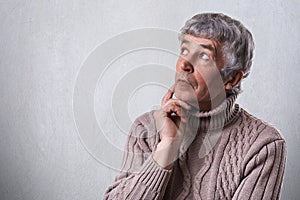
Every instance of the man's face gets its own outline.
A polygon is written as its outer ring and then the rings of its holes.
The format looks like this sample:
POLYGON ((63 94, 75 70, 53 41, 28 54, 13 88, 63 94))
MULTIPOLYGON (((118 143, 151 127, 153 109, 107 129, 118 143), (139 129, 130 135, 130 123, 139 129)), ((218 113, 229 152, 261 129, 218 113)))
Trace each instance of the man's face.
POLYGON ((175 94, 177 98, 186 102, 194 106, 203 110, 209 110, 211 107, 211 101, 215 101, 215 99, 220 99, 221 102, 224 98, 219 98, 225 96, 224 84, 220 74, 220 71, 224 64, 224 59, 220 44, 213 40, 197 37, 190 35, 184 35, 184 36, 181 42, 180 53, 176 66, 175 87, 175 94))

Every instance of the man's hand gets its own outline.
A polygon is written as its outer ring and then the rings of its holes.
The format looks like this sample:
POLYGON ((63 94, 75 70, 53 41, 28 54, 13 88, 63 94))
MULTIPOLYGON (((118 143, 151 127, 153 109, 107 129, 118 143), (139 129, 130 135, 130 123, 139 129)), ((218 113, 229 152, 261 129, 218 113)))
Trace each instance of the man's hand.
POLYGON ((172 164, 176 159, 177 153, 184 134, 184 130, 186 126, 187 121, 185 112, 191 109, 191 106, 184 102, 178 99, 172 99, 174 92, 174 86, 168 90, 162 101, 161 109, 154 112, 154 116, 156 124, 157 129, 160 135, 161 140, 157 147, 156 151, 154 152, 153 159, 161 166, 167 169, 172 168, 172 164))

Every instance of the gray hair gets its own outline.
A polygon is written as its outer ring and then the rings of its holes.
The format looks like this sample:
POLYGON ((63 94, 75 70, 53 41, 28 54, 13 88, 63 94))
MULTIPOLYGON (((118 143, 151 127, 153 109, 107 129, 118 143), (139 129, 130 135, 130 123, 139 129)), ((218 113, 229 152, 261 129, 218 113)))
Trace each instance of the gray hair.
MULTIPOLYGON (((215 40, 221 43, 223 52, 225 57, 225 63, 221 71, 221 74, 223 78, 229 79, 236 74, 237 71, 243 71, 243 78, 246 78, 249 74, 252 63, 254 47, 254 43, 252 35, 248 29, 243 26, 241 22, 223 14, 219 13, 204 13, 202 14, 198 14, 194 16, 190 19, 186 21, 185 25, 181 28, 180 33, 180 37, 184 34, 189 34, 197 37, 201 37, 215 40)), ((239 93, 241 89, 241 85, 240 83, 234 87, 230 93, 239 93)))

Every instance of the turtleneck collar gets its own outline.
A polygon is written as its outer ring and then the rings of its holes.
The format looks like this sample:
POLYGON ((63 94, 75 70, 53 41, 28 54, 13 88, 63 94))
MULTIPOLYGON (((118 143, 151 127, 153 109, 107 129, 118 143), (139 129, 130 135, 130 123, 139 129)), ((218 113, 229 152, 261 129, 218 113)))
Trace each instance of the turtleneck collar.
POLYGON ((218 106, 212 110, 208 111, 204 111, 190 112, 188 114, 188 120, 191 127, 191 128, 196 129, 199 131, 220 130, 232 121, 234 120, 237 115, 239 111, 239 105, 234 103, 237 97, 237 94, 228 97, 218 106))

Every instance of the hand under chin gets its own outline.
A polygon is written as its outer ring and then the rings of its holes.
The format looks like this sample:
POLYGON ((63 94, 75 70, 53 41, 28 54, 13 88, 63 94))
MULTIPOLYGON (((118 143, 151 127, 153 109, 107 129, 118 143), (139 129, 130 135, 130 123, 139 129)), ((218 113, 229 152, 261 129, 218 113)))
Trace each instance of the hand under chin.
POLYGON ((176 94, 176 89, 175 91, 174 98, 177 99, 178 99, 185 102, 190 105, 194 108, 198 110, 199 108, 198 99, 194 96, 196 95, 192 95, 186 91, 184 93, 180 93, 176 94))

